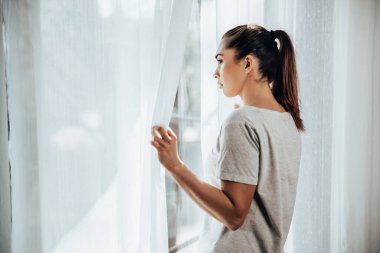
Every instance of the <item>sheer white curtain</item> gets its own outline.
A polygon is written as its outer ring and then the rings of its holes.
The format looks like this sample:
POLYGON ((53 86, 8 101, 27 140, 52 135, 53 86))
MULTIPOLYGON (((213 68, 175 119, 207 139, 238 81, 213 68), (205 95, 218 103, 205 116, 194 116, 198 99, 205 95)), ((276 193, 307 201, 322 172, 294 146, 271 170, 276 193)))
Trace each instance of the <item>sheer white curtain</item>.
MULTIPOLYGON (((8 154, 8 132, 7 115, 6 96, 5 75, 5 71, 4 42, 4 38, 2 30, 0 28, 0 252, 10 252, 10 245, 11 221, 10 216, 11 218, 10 186, 9 163, 8 154)), ((2 24, 2 10, 3 4, 0 0, 0 24, 2 24)))
POLYGON ((380 51, 380 1, 372 0, 297 1, 293 0, 280 1, 246 0, 231 1, 223 0, 202 1, 201 16, 202 82, 202 152, 205 156, 215 141, 218 126, 227 114, 233 110, 233 103, 239 102, 239 98, 227 99, 216 89, 216 82, 212 75, 217 63, 213 58, 222 34, 230 28, 243 23, 259 23, 270 29, 283 29, 290 34, 295 44, 300 82, 300 93, 301 111, 307 131, 302 137, 303 150, 295 211, 291 228, 285 247, 285 252, 380 252, 380 215, 380 188, 378 182, 380 178, 380 93, 379 85, 380 51))
POLYGON ((138 0, 130 1, 91 1, 9 0, 2 2, 3 9, 6 52, 6 59, 1 58, 1 69, 7 73, 1 76, 1 205, 1 249, 13 252, 168 252, 164 173, 149 142, 151 138, 150 127, 155 124, 168 125, 173 105, 183 57, 187 26, 191 8, 191 1, 138 0), (9 149, 7 140, 5 108, 5 75, 8 89, 8 104, 10 126, 9 149), (11 171, 8 165, 8 151, 11 171), (12 217, 12 229, 9 223, 12 217))
POLYGON ((379 184, 380 176, 380 72, 380 1, 367 0, 363 1, 356 1, 350 0, 347 5, 344 1, 337 1, 335 5, 336 11, 334 33, 335 38, 334 43, 334 85, 333 149, 332 170, 333 187, 332 192, 332 228, 335 233, 332 238, 332 250, 343 250, 357 252, 380 252, 380 188, 379 184))

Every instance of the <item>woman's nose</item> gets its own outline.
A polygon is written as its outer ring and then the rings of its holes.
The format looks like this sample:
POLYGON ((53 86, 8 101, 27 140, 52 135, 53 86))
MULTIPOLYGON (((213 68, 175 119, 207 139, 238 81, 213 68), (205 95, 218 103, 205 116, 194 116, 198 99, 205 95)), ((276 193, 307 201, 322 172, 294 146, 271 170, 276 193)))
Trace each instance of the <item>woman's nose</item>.
POLYGON ((218 74, 216 70, 213 75, 214 78, 218 78, 218 74))

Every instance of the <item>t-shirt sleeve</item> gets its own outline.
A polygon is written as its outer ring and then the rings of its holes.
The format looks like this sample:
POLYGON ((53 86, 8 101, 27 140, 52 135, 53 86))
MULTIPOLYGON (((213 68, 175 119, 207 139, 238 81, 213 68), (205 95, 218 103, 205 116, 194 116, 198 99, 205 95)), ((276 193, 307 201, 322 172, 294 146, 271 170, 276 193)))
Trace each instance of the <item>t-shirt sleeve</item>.
POLYGON ((259 157, 260 150, 259 139, 255 130, 249 123, 241 122, 232 122, 222 126, 219 139, 219 147, 220 151, 217 166, 217 178, 237 182, 254 185, 257 185, 259 169, 259 157))

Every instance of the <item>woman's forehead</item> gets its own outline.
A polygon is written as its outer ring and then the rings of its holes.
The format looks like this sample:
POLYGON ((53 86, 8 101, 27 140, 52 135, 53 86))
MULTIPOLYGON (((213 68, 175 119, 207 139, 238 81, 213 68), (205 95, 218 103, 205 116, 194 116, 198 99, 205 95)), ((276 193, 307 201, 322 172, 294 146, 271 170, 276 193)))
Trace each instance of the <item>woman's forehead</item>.
POLYGON ((233 56, 235 53, 235 49, 227 49, 223 46, 219 46, 219 47, 215 55, 215 59, 218 55, 225 56, 233 56))
POLYGON ((225 43, 226 45, 225 40, 221 40, 221 41, 218 46, 217 53, 220 53, 225 50, 225 43))

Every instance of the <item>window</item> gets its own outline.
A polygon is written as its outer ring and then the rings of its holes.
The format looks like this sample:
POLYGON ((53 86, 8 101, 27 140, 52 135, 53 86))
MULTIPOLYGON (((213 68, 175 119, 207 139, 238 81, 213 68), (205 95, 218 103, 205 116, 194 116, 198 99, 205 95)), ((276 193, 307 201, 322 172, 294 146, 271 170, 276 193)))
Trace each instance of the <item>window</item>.
MULTIPOLYGON (((178 151, 181 158, 188 166, 191 170, 201 178, 203 178, 201 150, 200 114, 201 110, 200 75, 200 42, 199 38, 200 34, 199 20, 200 10, 198 1, 193 2, 192 12, 189 24, 184 62, 179 85, 176 96, 173 114, 169 126, 174 131, 178 138, 178 151)), ((173 180, 169 173, 166 171, 167 206, 168 228, 169 239, 168 243, 170 252, 193 252, 194 243, 197 239, 201 230, 204 212, 173 180)))

